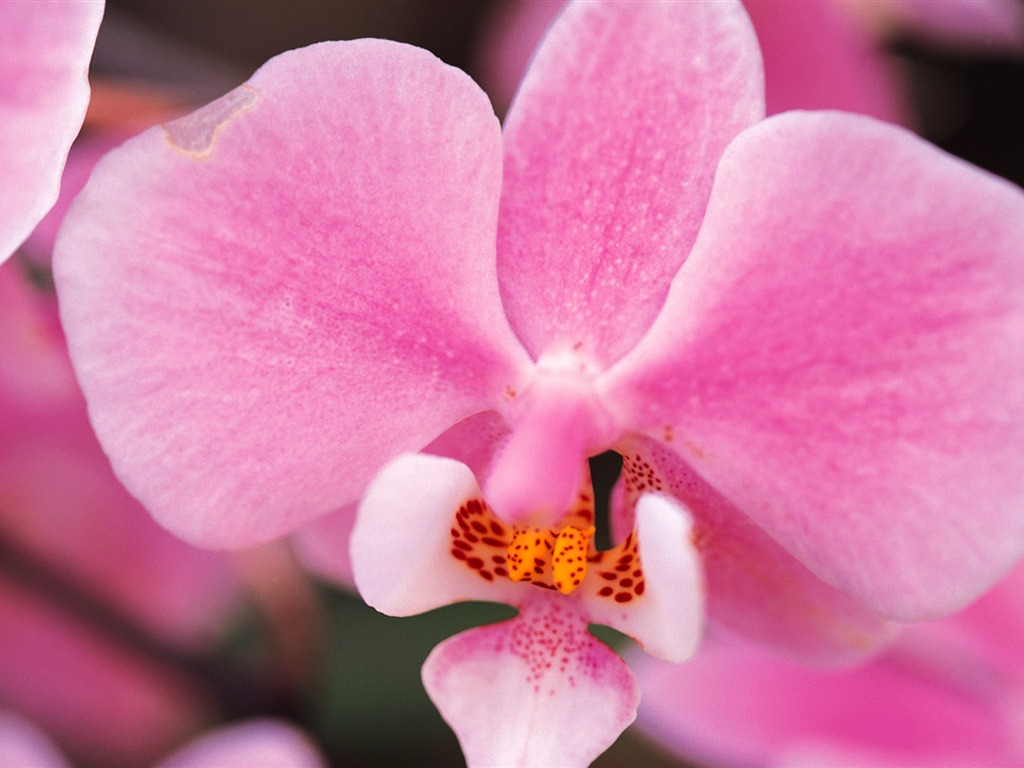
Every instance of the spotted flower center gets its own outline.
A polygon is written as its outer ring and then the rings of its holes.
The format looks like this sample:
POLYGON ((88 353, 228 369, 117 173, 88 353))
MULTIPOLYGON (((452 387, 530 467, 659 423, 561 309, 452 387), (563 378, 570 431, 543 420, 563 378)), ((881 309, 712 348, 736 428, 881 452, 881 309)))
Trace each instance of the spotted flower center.
POLYGON ((450 532, 451 542, 450 554, 486 581, 503 578, 561 592, 567 596, 578 589, 588 590, 598 597, 626 603, 642 597, 645 591, 645 583, 636 536, 633 532, 611 550, 597 551, 593 544, 594 524, 592 495, 581 492, 574 507, 563 516, 558 527, 510 527, 494 514, 482 499, 470 499, 457 510, 450 532))

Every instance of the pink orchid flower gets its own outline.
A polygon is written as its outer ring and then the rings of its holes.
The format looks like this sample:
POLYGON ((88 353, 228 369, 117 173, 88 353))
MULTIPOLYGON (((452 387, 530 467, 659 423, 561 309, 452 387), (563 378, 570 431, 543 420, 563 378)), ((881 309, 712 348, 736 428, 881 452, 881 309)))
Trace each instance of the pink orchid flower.
MULTIPOLYGON (((305 734, 285 722, 270 719, 247 721, 210 732, 192 741, 159 762, 154 768, 325 768, 324 760, 305 734)), ((46 734, 30 722, 15 715, 0 711, 0 765, 27 768, 69 768, 69 764, 46 734)))
POLYGON ((472 759, 586 762, 631 719, 636 697, 624 667, 581 631, 590 619, 624 627, 654 652, 678 658, 692 650, 705 597, 710 619, 801 655, 830 660, 863 653, 892 636, 891 623, 954 611, 992 584, 1020 557, 1024 530, 1024 357, 1024 193, 870 117, 797 112, 766 119, 757 39, 739 3, 583 3, 571 5, 550 31, 530 67, 502 133, 484 94, 466 76, 413 47, 377 40, 322 44, 277 56, 244 85, 193 115, 144 133, 102 159, 61 229, 55 262, 62 317, 96 428, 122 479, 164 525, 198 544, 238 548, 307 527, 322 537, 319 554, 347 549, 351 512, 377 472, 356 526, 351 553, 359 587, 377 607, 403 614, 470 597, 507 600, 523 611, 515 620, 450 640, 427 663, 427 684, 472 759), (599 555, 589 541, 586 459, 612 448, 625 458, 615 516, 621 551, 599 555), (539 573, 511 572, 532 531, 539 573), (404 455, 424 449, 462 459, 475 473, 447 459, 404 455), (593 707, 602 715, 577 719, 565 736, 565 718, 593 707))
POLYGON ((61 3, 42 0, 0 3, 0 178, 0 261, 6 260, 29 234, 57 199, 62 170, 70 148, 83 122, 89 98, 87 71, 104 7, 102 0, 61 3))
POLYGON ((1024 568, 1018 568, 1002 583, 966 610, 943 620, 907 627, 897 642, 867 664, 841 671, 808 667, 731 637, 712 637, 687 665, 671 666, 638 657, 634 667, 646 693, 637 722, 645 732, 683 756, 713 765, 838 766, 1024 766, 1024 607, 1024 568))

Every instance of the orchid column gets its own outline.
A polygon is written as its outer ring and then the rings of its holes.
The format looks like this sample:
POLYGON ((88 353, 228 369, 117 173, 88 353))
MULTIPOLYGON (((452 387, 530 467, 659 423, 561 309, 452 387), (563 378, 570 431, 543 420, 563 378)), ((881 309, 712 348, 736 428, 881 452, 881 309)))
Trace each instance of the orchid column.
POLYGON ((476 84, 419 49, 378 40, 322 44, 277 56, 244 85, 193 115, 142 134, 101 162, 62 230, 55 264, 64 324, 98 433, 122 478, 164 525, 199 545, 241 547, 295 531, 345 561, 353 512, 364 493, 351 550, 357 584, 372 606, 400 615, 463 599, 501 599, 521 608, 515 620, 448 641, 427 664, 425 681, 472 762, 587 763, 612 741, 635 713, 636 692, 627 669, 584 631, 590 620, 619 626, 655 653, 679 660, 694 650, 704 614, 760 641, 818 660, 850 659, 889 638, 892 620, 915 620, 955 610, 989 586, 1021 556, 1024 533, 1024 196, 1018 188, 943 154, 901 129, 842 113, 788 113, 765 120, 760 55, 748 18, 736 2, 571 4, 543 41, 502 130, 476 84), (595 551, 586 459, 611 448, 624 456, 623 482, 615 495, 616 550, 595 551), (564 720, 585 705, 601 712, 562 740, 564 720))

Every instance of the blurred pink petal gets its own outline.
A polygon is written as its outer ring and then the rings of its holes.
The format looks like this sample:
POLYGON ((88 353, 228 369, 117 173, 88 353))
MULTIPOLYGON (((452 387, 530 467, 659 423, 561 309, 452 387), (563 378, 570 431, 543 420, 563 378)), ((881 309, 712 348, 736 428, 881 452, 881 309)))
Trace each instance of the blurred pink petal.
POLYGON ((223 613, 237 597, 238 587, 226 556, 195 549, 162 530, 118 482, 88 423, 85 405, 71 378, 71 368, 58 331, 53 300, 30 287, 12 263, 0 267, 0 289, 18 300, 0 307, 0 327, 45 328, 49 335, 35 343, 5 346, 0 370, 29 371, 36 394, 49 388, 59 393, 40 400, 22 397, 17 390, 12 398, 0 387, 0 532, 58 570, 74 574, 82 583, 158 632, 190 644, 206 638, 223 623, 223 613))
MULTIPOLYGON (((58 325, 53 297, 31 287, 14 261, 0 268, 0 328, 14 332, 0 334, 0 370, 23 376, 12 386, 0 386, 0 539, 35 563, 87 593, 138 627, 183 650, 206 648, 222 632, 240 590, 225 555, 195 550, 162 530, 116 480, 87 420, 84 402, 76 389, 58 325)), ((6 578, 0 586, 0 700, 36 718, 76 753, 105 765, 121 765, 151 758, 211 715, 198 692, 184 686, 175 675, 136 655, 43 594, 17 590, 6 578)))
POLYGON ((39 415, 81 407, 80 395, 67 354, 59 322, 55 297, 51 294, 47 296, 32 288, 16 264, 0 265, 0 431, 13 425, 15 421, 36 419, 39 415))
POLYGON ((1017 0, 840 0, 847 11, 865 21, 880 35, 908 35, 924 39, 941 46, 968 51, 983 49, 1019 54, 1024 52, 1024 5, 1017 0))
POLYGON ((68 764, 48 736, 26 720, 11 713, 0 710, 0 765, 16 768, 69 768, 68 764))
POLYGON ((0 132, 4 138, 0 146, 0 172, 3 178, 0 194, 0 260, 6 259, 29 234, 57 198, 62 169, 70 147, 83 122, 89 97, 87 72, 104 6, 102 0, 60 3, 37 0, 0 3, 0 132))
POLYGON ((1020 653, 1024 624, 1019 622, 1024 570, 1018 568, 1008 580, 967 610, 942 621, 910 627, 893 647, 865 665, 844 671, 824 670, 797 665, 729 637, 709 644, 684 667, 672 667, 638 657, 635 666, 646 694, 639 718, 643 729, 667 746, 690 758, 724 765, 839 766, 1007 766, 1024 764, 1024 745, 1018 708, 1024 694, 1024 665, 1020 653), (1002 620, 1004 613, 1017 616, 1012 627, 1002 620))
POLYGON ((1019 557, 1024 534, 1024 474, 1020 466, 1024 432, 1024 362, 1018 354, 1024 325, 1023 194, 1005 181, 973 170, 897 129, 857 116, 825 113, 791 113, 771 118, 740 136, 724 154, 698 244, 677 277, 658 323, 628 358, 609 374, 608 399, 622 403, 626 421, 660 436, 669 425, 677 448, 700 475, 826 582, 852 594, 883 615, 904 620, 927 618, 959 608, 1002 576, 1019 557))
POLYGON ((754 25, 764 58, 767 113, 772 114, 794 109, 835 109, 854 112, 897 123, 909 122, 905 107, 901 102, 895 64, 883 55, 879 44, 858 24, 852 23, 835 1, 743 0, 754 25))
POLYGON ((158 763, 154 768, 326 768, 326 763, 305 734, 285 722, 270 720, 253 720, 207 733, 158 763))
POLYGON ((207 545, 238 546, 268 539, 355 500, 375 468, 399 451, 420 449, 452 424, 482 408, 518 378, 525 359, 500 310, 493 268, 494 230, 500 179, 500 133, 484 97, 464 75, 419 50, 385 41, 319 44, 270 61, 250 82, 193 116, 144 133, 101 162, 67 219, 74 234, 63 240, 80 258, 58 262, 64 324, 87 332, 71 336, 76 356, 94 360, 77 371, 93 401, 94 421, 122 476, 158 519, 181 536, 207 545), (102 211, 117 209, 118 231, 107 229, 102 211), (345 93, 342 99, 309 101, 311 93, 345 93))
POLYGON ((35 721, 86 761, 107 766, 136 765, 150 760, 212 718, 213 712, 200 691, 184 684, 180 678, 90 631, 40 600, 4 583, 0 587, 0 701, 35 721))

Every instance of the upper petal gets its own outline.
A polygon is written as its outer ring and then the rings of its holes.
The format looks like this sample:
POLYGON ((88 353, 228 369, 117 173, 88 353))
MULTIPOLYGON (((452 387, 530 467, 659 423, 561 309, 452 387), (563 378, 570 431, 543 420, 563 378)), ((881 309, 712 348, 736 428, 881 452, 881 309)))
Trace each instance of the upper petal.
POLYGON ((204 545, 238 546, 273 537, 354 500, 375 470, 399 451, 420 449, 452 423, 498 402, 528 361, 501 313, 493 265, 501 162, 499 128, 485 96, 466 76, 418 49, 384 40, 318 44, 271 59, 247 84, 186 118, 152 129, 105 157, 73 207, 58 239, 55 266, 63 318, 73 357, 99 436, 124 482, 166 526, 204 545))
POLYGON ((69 3, 29 0, 0 3, 0 135, 0 178, 0 261, 5 260, 28 235, 57 199, 61 174, 69 149, 83 122, 89 97, 87 72, 104 7, 102 0, 69 3))
POLYGON ((550 30, 527 73, 505 124, 505 175, 501 201, 498 259, 502 296, 513 327, 535 357, 554 348, 572 349, 600 363, 614 360, 633 345, 655 317, 672 278, 692 247, 709 196, 714 169, 724 148, 735 135, 763 115, 763 85, 759 52, 752 28, 739 3, 652 2, 580 3, 570 5, 550 30))
POLYGON ((606 395, 623 407, 624 421, 669 435, 700 475, 822 578, 893 618, 912 619, 952 611, 991 584, 1021 555, 1024 521, 1024 195, 1015 187, 945 155, 901 130, 855 115, 788 112, 741 134, 724 156, 698 244, 675 282, 664 312, 641 346, 608 377, 606 395))
POLYGON ((520 615, 511 620, 461 633, 436 647, 423 666, 423 683, 439 711, 456 733, 470 768, 476 766, 541 767, 548 766, 588 766, 634 720, 640 692, 627 666, 613 651, 589 634, 585 621, 561 595, 541 595, 525 604, 520 615))

